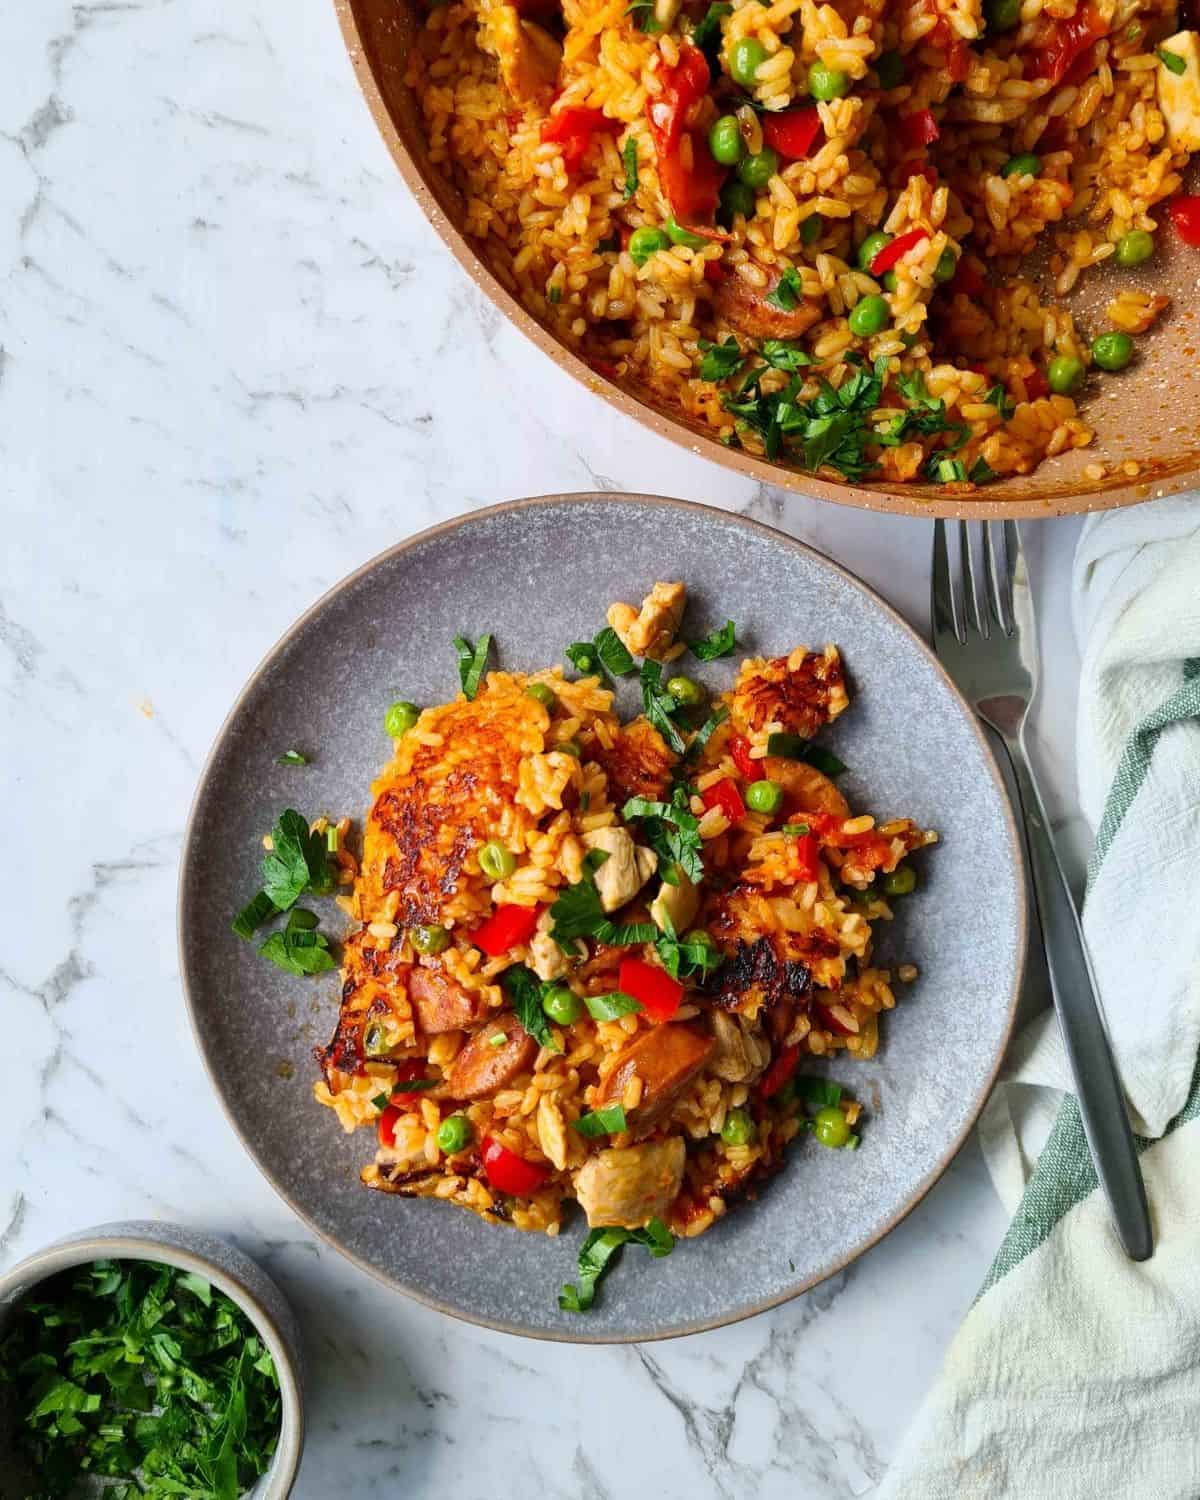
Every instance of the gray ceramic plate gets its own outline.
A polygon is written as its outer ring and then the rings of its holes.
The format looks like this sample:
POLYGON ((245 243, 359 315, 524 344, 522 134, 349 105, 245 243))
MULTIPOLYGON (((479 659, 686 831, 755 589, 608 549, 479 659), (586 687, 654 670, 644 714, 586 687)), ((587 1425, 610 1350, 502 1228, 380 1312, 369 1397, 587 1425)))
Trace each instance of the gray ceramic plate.
MULTIPOLYGON (((923 644, 879 598, 831 562, 768 528, 685 502, 589 495, 526 502, 469 515, 395 547, 344 581, 302 618, 255 673, 222 729, 196 795, 184 856, 179 909, 183 972, 196 1034, 219 1095, 243 1141, 273 1185, 311 1226, 363 1267, 398 1289, 451 1314, 513 1332, 572 1340, 640 1340, 691 1332, 746 1316, 800 1292, 836 1271, 891 1229, 943 1172, 973 1122, 992 1082, 1011 1028, 1026 920, 1012 817, 993 762, 972 716, 923 644), (556 1289, 573 1276, 581 1223, 554 1240, 489 1226, 457 1208, 370 1193, 356 1179, 373 1146, 368 1132, 348 1137, 311 1098, 314 1045, 326 1041, 338 1010, 335 978, 290 979, 230 933, 230 917, 257 887, 261 837, 283 808, 363 816, 370 783, 390 754, 382 714, 395 697, 438 702, 458 689, 452 636, 494 632, 501 664, 523 670, 561 659, 563 645, 596 632, 612 599, 638 600, 657 577, 687 580, 690 630, 702 633, 732 615, 748 650, 773 654, 798 643, 840 643, 856 696, 831 738, 851 770, 841 781, 854 807, 913 818, 940 831, 944 842, 921 857, 924 882, 884 938, 883 957, 918 964, 922 975, 885 1023, 885 1044, 873 1062, 834 1067, 870 1109, 858 1152, 844 1155, 803 1141, 765 1193, 662 1262, 628 1251, 587 1316, 559 1312, 556 1289), (280 767, 275 757, 292 746, 312 753, 308 769, 280 767)), ((697 670, 711 687, 727 685, 734 664, 725 660, 697 670)))

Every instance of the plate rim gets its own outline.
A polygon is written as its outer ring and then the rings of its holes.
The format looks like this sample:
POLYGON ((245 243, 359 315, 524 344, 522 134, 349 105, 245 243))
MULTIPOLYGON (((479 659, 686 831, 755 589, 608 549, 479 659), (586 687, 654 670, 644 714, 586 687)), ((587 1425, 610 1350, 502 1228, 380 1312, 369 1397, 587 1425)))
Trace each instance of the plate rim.
POLYGON ((610 1345, 647 1343, 688 1336, 735 1324, 785 1304, 846 1269, 900 1225, 943 1177, 969 1137, 993 1089, 1011 1041, 1025 974, 1030 912, 1021 841, 1012 803, 993 749, 978 718, 930 646, 891 604, 850 569, 804 541, 738 512, 675 497, 623 491, 576 491, 524 497, 464 511, 387 547, 332 584, 288 626, 257 663, 224 716, 202 763, 185 824, 176 890, 176 940, 181 985, 191 1033, 212 1091, 241 1146, 273 1191, 315 1236, 381 1285, 460 1322, 514 1336, 564 1344, 610 1345), (892 1215, 851 1251, 821 1273, 801 1278, 786 1290, 714 1317, 678 1323, 647 1333, 596 1333, 534 1329, 496 1317, 482 1317, 456 1306, 373 1265, 316 1222, 281 1183, 245 1133, 219 1081, 199 1020, 184 938, 196 880, 197 823, 215 773, 217 755, 249 696, 293 639, 335 599, 375 569, 429 541, 462 530, 478 520, 586 501, 616 501, 704 516, 748 531, 834 571, 878 608, 915 645, 963 715, 978 744, 1000 801, 1015 887, 1017 920, 1013 980, 1000 1041, 991 1067, 972 1099, 961 1129, 892 1215))

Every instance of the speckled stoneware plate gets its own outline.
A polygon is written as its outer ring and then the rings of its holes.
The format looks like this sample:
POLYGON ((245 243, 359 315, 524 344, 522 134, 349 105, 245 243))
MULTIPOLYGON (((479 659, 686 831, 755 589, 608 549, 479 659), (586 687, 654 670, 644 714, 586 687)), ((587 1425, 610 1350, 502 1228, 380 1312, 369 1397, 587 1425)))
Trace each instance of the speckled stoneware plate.
MULTIPOLYGON (((382 555, 337 586, 298 622, 256 671, 223 727, 198 789, 184 852, 179 909, 182 966, 194 1027, 216 1089, 244 1143, 273 1185, 312 1227, 364 1268, 399 1290, 458 1317, 521 1334, 580 1341, 642 1340, 693 1332, 753 1314, 832 1275, 894 1226, 946 1168, 983 1104, 1010 1032, 1024 944, 1025 909, 1013 820, 993 762, 972 716, 922 642, 875 594, 827 559, 772 530, 711 509, 658 499, 585 495, 535 500, 478 512, 420 535, 382 555), (391 700, 442 701, 458 689, 452 636, 494 632, 502 665, 521 670, 560 660, 565 643, 593 635, 612 599, 636 599, 659 577, 687 581, 690 629, 705 632, 731 615, 748 652, 777 653, 798 643, 838 642, 844 653, 855 700, 829 737, 851 769, 842 781, 853 807, 911 817, 942 832, 942 844, 920 856, 924 882, 882 940, 883 960, 915 962, 922 974, 884 1024, 884 1045, 873 1062, 832 1067, 868 1106, 860 1150, 848 1155, 803 1140, 761 1196, 661 1262, 630 1250, 586 1316, 559 1312, 556 1291, 573 1276, 584 1225, 576 1219, 557 1240, 490 1226, 455 1207, 368 1192, 357 1180, 374 1147, 369 1131, 348 1137, 310 1095, 317 1072, 311 1048, 327 1040, 337 1016, 337 978, 290 979, 230 932, 230 917, 257 888, 262 836, 283 808, 364 816, 370 782, 390 756, 382 716, 391 700), (307 769, 278 766, 277 755, 297 746, 313 756, 307 769)), ((712 689, 728 685, 734 664, 728 660, 696 668, 712 689)))

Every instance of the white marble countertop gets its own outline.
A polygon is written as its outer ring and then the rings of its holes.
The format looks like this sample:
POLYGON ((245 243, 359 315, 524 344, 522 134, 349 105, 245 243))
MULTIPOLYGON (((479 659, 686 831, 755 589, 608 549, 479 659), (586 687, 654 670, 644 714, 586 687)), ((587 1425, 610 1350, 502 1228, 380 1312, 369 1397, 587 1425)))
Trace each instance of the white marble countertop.
MULTIPOLYGON (((201 759, 243 679, 291 620, 337 578, 409 532, 471 507, 529 493, 624 488, 678 495, 741 510, 805 538, 872 582, 917 624, 926 620, 929 525, 839 509, 755 486, 644 432, 571 383, 478 296, 424 222, 391 165, 354 83, 328 0, 251 0, 236 9, 186 0, 41 0, 0 14, 0 437, 6 539, 0 564, 0 751, 7 850, 0 990, 7 1065, 0 1103, 0 1266, 70 1229, 118 1218, 164 1216, 230 1234, 266 1263, 294 1299, 309 1338, 311 1431, 298 1495, 556 1496, 595 1500, 639 1490, 667 1497, 867 1496, 878 1482, 997 1246, 1005 1224, 973 1144, 907 1222, 846 1272, 790 1305, 736 1327, 659 1346, 580 1349, 522 1341, 456 1324, 383 1290, 307 1233, 256 1173, 211 1095, 183 1012, 174 936, 175 864, 201 759)), ((1070 819, 1074 659, 1065 602, 1073 523, 1027 527, 1045 626, 1048 688, 1039 728, 1060 822, 1070 819)))

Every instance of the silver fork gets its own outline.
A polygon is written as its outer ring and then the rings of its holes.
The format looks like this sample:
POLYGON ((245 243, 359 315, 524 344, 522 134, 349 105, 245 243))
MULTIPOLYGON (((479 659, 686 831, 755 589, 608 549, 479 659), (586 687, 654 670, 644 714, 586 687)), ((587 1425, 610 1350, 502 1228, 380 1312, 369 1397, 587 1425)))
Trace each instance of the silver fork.
POLYGON ((981 547, 967 522, 959 521, 960 563, 958 579, 952 569, 944 521, 935 521, 932 576, 932 618, 935 649, 944 666, 979 716, 1002 737, 1011 763, 1020 802, 1053 996, 1091 1155, 1121 1242, 1131 1260, 1145 1260, 1152 1254, 1153 1242, 1144 1187, 1120 1083, 1096 993, 1095 981, 1075 905, 1053 844, 1046 812, 1025 745, 1026 718, 1038 684, 1038 649, 1032 596, 1016 524, 983 521, 981 547))

